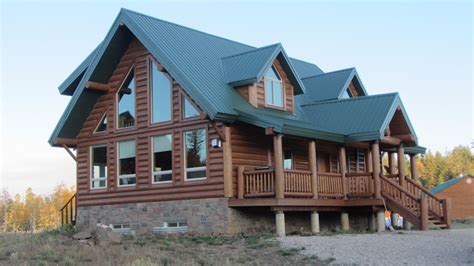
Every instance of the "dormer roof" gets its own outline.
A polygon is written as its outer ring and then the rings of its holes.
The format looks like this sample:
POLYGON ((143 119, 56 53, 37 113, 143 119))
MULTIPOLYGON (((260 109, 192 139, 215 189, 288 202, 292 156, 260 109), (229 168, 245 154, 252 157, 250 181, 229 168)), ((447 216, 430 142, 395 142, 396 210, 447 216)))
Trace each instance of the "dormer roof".
POLYGON ((295 94, 301 94, 305 92, 304 85, 298 75, 281 44, 275 44, 259 48, 249 51, 229 56, 222 58, 222 63, 226 82, 233 87, 254 83, 262 79, 264 75, 271 66, 274 61, 278 58, 280 61, 284 70, 288 75, 290 81, 294 86, 295 94))

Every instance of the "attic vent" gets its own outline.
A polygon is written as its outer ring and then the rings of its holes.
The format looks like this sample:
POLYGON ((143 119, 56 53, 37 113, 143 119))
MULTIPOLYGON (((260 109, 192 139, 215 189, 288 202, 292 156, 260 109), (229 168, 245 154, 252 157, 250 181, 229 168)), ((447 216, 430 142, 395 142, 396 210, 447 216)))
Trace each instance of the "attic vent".
POLYGON ((110 227, 111 227, 113 232, 116 232, 121 234, 126 235, 130 234, 130 224, 111 224, 110 227))

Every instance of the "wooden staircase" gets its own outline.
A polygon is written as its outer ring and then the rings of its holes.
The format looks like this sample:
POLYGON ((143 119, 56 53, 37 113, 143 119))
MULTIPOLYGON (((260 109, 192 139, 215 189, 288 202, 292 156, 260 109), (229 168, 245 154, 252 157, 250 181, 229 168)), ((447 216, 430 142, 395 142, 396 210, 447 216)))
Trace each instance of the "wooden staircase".
POLYGON ((422 230, 427 230, 430 228, 449 229, 451 223, 450 218, 450 199, 439 199, 433 194, 422 186, 417 183, 412 179, 406 178, 406 186, 403 187, 383 175, 380 175, 381 183, 381 193, 387 207, 390 210, 400 214, 405 219, 422 230))

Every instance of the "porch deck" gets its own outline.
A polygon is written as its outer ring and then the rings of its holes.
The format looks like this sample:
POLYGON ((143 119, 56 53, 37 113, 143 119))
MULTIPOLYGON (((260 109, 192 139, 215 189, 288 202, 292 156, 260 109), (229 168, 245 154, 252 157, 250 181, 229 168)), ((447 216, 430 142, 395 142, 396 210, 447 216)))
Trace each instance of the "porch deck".
POLYGON ((362 173, 350 173, 346 174, 334 173, 315 173, 315 176, 311 171, 299 170, 283 170, 282 181, 283 184, 279 185, 276 178, 277 172, 272 168, 260 170, 247 170, 243 167, 238 167, 237 198, 229 199, 229 205, 233 207, 256 206, 268 206, 295 207, 294 210, 305 210, 312 207, 325 208, 330 210, 336 207, 375 206, 383 206, 382 199, 375 199, 373 174, 372 172, 362 173), (278 185, 283 187, 283 193, 278 193, 278 185))

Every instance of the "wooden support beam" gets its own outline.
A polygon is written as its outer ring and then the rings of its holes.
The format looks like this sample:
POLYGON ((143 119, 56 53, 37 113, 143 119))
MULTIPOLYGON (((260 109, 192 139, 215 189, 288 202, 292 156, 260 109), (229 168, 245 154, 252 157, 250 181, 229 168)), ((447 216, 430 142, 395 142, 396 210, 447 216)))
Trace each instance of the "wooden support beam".
POLYGON ((403 145, 400 145, 397 150, 398 156, 397 155, 398 163, 399 181, 400 186, 405 187, 406 170, 405 167, 405 155, 403 145))
POLYGON ((224 191, 225 197, 226 197, 230 198, 234 196, 233 194, 233 190, 232 169, 233 169, 232 162, 231 138, 231 128, 228 126, 224 126, 224 136, 225 141, 223 141, 223 165, 224 187, 224 191))
POLYGON ((265 128, 265 135, 274 135, 275 133, 274 128, 270 127, 269 128, 265 128))
POLYGON ((380 169, 380 160, 379 143, 375 141, 372 145, 372 158, 373 170, 374 190, 375 198, 380 200, 381 196, 381 190, 380 169))
POLYGON ((107 84, 100 83, 96 82, 88 81, 86 84, 86 88, 90 90, 93 90, 101 92, 109 92, 110 90, 110 86, 107 84))
POLYGON ((416 166, 417 155, 413 154, 411 154, 410 157, 410 163, 411 173, 411 177, 413 180, 417 180, 418 178, 418 172, 416 166))
POLYGON ((397 146, 401 144, 401 140, 393 137, 385 136, 381 141, 382 144, 389 145, 397 146))
POLYGON ((343 146, 339 148, 339 155, 340 171, 342 179, 342 183, 343 189, 344 199, 347 199, 348 191, 348 187, 346 175, 347 171, 346 162, 346 154, 345 147, 343 146))
POLYGON ((56 138, 56 140, 54 142, 55 145, 60 145, 62 146, 63 144, 69 146, 77 146, 77 139, 58 138, 56 138))
POLYGON ((283 199, 284 197, 284 185, 283 164, 283 160, 282 139, 282 135, 278 134, 273 137, 274 151, 275 174, 275 190, 276 198, 279 199, 283 199))
POLYGON ((360 149, 368 149, 370 148, 370 144, 369 143, 361 142, 350 142, 345 144, 347 148, 348 147, 360 149))
POLYGON ((420 221, 420 229, 424 231, 425 230, 429 230, 428 219, 429 221, 429 214, 428 199, 426 195, 422 194, 420 200, 420 210, 421 214, 420 221))
POLYGON ((237 190, 238 188, 238 199, 243 199, 244 197, 244 190, 245 192, 244 183, 245 183, 244 176, 245 167, 243 166, 239 166, 237 169, 238 185, 237 190))
POLYGON ((415 142, 416 139, 414 135, 410 134, 404 134, 402 135, 394 135, 391 137, 401 140, 403 142, 415 142))
POLYGON ((77 162, 77 158, 75 154, 74 156, 74 154, 69 148, 67 145, 64 144, 62 145, 63 147, 73 159, 77 162))
POLYGON ((318 194, 317 175, 317 158, 316 147, 316 143, 314 140, 310 140, 312 141, 309 141, 308 154, 309 161, 311 174, 311 181, 313 196, 314 200, 318 198, 318 194))
POLYGON ((394 175, 396 174, 395 159, 395 154, 394 152, 390 152, 388 153, 389 169, 389 173, 390 175, 394 175))
POLYGON ((220 130, 219 129, 214 121, 213 121, 210 123, 212 128, 215 130, 219 137, 222 142, 226 142, 226 138, 223 132, 220 130))

